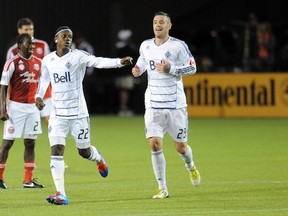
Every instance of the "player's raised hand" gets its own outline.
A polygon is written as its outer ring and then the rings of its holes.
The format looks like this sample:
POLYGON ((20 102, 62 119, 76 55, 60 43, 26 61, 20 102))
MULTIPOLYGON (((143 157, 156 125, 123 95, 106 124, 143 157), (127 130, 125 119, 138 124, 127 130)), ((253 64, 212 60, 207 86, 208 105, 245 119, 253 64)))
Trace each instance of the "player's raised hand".
POLYGON ((171 66, 169 62, 163 59, 162 61, 161 59, 161 63, 156 63, 156 70, 161 73, 169 73, 171 68, 171 66))
POLYGON ((35 103, 36 107, 40 110, 44 110, 43 109, 45 105, 42 98, 38 97, 35 99, 35 103))
POLYGON ((132 69, 132 73, 134 77, 139 77, 140 75, 140 69, 136 64, 132 69))
POLYGON ((125 66, 132 65, 133 63, 132 62, 133 58, 129 56, 125 56, 127 57, 123 57, 120 62, 121 64, 125 66))

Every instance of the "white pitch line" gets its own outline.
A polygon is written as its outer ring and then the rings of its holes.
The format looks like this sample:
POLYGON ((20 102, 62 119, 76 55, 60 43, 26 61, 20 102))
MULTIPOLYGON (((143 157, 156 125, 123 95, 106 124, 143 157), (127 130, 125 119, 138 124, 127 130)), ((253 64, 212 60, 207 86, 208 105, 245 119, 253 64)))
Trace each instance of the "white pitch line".
POLYGON ((288 181, 225 181, 223 182, 206 182, 202 184, 279 184, 288 183, 288 181))
MULTIPOLYGON (((205 214, 209 215, 214 214, 218 214, 223 215, 221 214, 236 213, 241 213, 258 212, 256 213, 265 212, 273 212, 288 211, 288 208, 279 208, 277 209, 258 209, 250 210, 252 209, 234 210, 228 210, 210 211, 198 211, 186 213, 187 212, 178 212, 180 213, 173 212, 173 215, 201 215, 205 214)), ((157 213, 137 214, 127 214, 124 216, 148 216, 146 215, 153 216, 161 216, 170 215, 172 214, 168 212, 166 213, 157 213)))

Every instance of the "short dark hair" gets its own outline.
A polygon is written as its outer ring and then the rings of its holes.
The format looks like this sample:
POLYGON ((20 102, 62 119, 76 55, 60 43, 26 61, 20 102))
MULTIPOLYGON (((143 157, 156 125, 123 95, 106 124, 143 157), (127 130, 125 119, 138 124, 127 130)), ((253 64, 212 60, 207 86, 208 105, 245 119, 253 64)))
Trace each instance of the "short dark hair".
POLYGON ((60 31, 65 30, 70 30, 72 33, 72 30, 67 26, 60 26, 60 27, 56 29, 55 34, 55 38, 57 36, 60 31))
POLYGON ((27 25, 34 25, 33 21, 29 18, 20 18, 22 19, 18 20, 17 25, 18 30, 20 28, 22 28, 22 26, 27 25))
POLYGON ((23 44, 23 43, 26 39, 30 39, 32 36, 31 35, 27 33, 22 33, 24 34, 20 34, 17 39, 17 43, 18 45, 23 44))
POLYGON ((165 16, 169 18, 171 21, 171 18, 169 14, 165 12, 161 11, 158 11, 157 14, 156 12, 154 16, 160 16, 158 15, 162 16, 165 16))

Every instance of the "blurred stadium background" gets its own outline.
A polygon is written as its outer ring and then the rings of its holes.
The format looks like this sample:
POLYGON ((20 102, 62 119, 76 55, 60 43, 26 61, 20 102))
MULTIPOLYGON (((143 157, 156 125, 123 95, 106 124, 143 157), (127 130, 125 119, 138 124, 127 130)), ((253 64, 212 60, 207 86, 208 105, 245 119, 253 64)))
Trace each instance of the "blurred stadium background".
MULTIPOLYGON (((287 182, 288 73, 288 15, 285 1, 231 0, 138 0, 86 0, 82 1, 68 0, 57 1, 53 0, 0 0, 0 17, 2 21, 0 37, 0 62, 3 68, 7 49, 14 42, 17 35, 16 23, 19 18, 30 17, 35 23, 35 37, 52 43, 55 29, 62 25, 69 25, 74 32, 82 32, 94 48, 96 56, 116 57, 117 31, 126 28, 133 30, 133 40, 138 46, 144 40, 153 36, 152 25, 152 18, 155 12, 162 10, 171 14, 173 25, 171 35, 186 41, 197 61, 199 72, 195 75, 184 79, 189 107, 189 138, 202 178, 202 186, 197 188, 190 187, 189 179, 181 161, 176 153, 170 137, 165 138, 165 152, 167 159, 168 178, 171 198, 156 203, 151 198, 155 185, 150 164, 150 155, 144 134, 144 121, 142 115, 144 111, 143 96, 146 85, 145 78, 138 79, 132 95, 131 105, 138 116, 123 119, 116 116, 118 104, 117 91, 114 85, 114 77, 117 71, 109 70, 96 70, 95 75, 89 78, 93 84, 89 104, 90 114, 97 114, 91 117, 92 142, 102 151, 110 167, 110 177, 104 180, 93 170, 96 166, 77 156, 73 140, 69 137, 65 157, 68 167, 65 180, 71 203, 68 208, 53 208, 54 215, 91 215, 96 213, 100 215, 247 215, 278 216, 287 215, 287 182), (254 12, 261 23, 270 23, 277 42, 275 48, 275 62, 272 70, 254 71, 247 71, 243 68, 237 69, 230 57, 235 55, 234 33, 241 33, 247 24, 249 12, 254 12)), ((46 187, 42 190, 25 191, 21 188, 23 172, 22 154, 23 146, 21 138, 16 141, 9 157, 6 174, 6 179, 9 190, 3 191, 0 208, 0 215, 51 215, 51 206, 46 203, 45 197, 55 191, 49 167, 50 152, 47 135, 47 127, 43 124, 43 132, 37 140, 37 167, 35 175, 46 187)), ((0 130, 4 127, 1 123, 0 130)))
MULTIPOLYGON (((267 88, 267 96, 256 95, 265 105, 268 96, 278 98, 275 102, 277 109, 268 108, 269 112, 278 112, 279 102, 282 110, 287 108, 287 94, 288 90, 286 76, 288 69, 288 16, 284 0, 274 1, 243 0, 239 1, 223 0, 171 0, 167 1, 159 0, 136 1, 130 0, 112 0, 102 1, 86 0, 82 2, 69 0, 56 1, 52 0, 43 1, 31 0, 22 1, 18 0, 11 1, 4 0, 0 1, 0 16, 2 23, 0 38, 0 62, 3 67, 6 52, 9 46, 14 43, 17 35, 16 23, 19 18, 30 17, 35 23, 35 37, 52 43, 55 29, 62 25, 69 25, 74 32, 82 32, 93 47, 96 56, 117 57, 115 44, 117 40, 117 32, 121 29, 131 29, 133 33, 133 39, 138 48, 142 41, 153 36, 152 25, 152 18, 155 12, 162 10, 171 14, 173 25, 171 35, 185 40, 197 61, 198 69, 198 74, 213 74, 260 73, 271 74, 259 81, 257 77, 250 76, 246 83, 239 83, 231 89, 247 86, 251 89, 251 85, 256 82, 255 87, 267 88), (243 42, 238 42, 244 33, 244 29, 248 22, 248 17, 251 12, 255 14, 259 23, 269 23, 276 41, 272 49, 274 61, 272 67, 252 68, 246 68, 243 64, 243 42), (270 81, 275 73, 285 73, 279 81, 274 81, 275 89, 269 90, 270 81)), ((90 98, 88 102, 90 114, 116 114, 119 103, 116 89, 114 84, 115 70, 96 70, 95 74, 88 79, 93 82, 94 86, 87 91, 86 96, 90 98)), ((135 88, 132 93, 130 105, 136 114, 144 113, 143 100, 143 95, 146 85, 145 77, 135 80, 135 88)), ((221 98, 235 93, 227 89, 226 77, 218 76, 219 82, 212 84, 222 87, 221 98)), ((201 83, 205 79, 212 85, 209 77, 199 78, 201 83)), ((220 117, 230 116, 218 111, 220 117)), ((277 116, 282 117, 286 116, 287 112, 277 116)), ((237 99, 230 97, 229 102, 237 99)), ((229 105, 223 103, 220 108, 229 105)), ((259 110, 252 110, 252 115, 259 110)), ((245 93, 251 95, 251 91, 245 93)))

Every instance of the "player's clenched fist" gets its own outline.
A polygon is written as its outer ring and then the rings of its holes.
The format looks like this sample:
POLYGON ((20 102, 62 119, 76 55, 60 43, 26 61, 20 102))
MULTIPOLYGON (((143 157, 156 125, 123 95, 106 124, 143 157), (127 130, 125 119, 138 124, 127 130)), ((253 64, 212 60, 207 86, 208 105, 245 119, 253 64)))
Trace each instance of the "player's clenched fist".
POLYGON ((132 69, 132 73, 134 77, 136 77, 140 76, 140 69, 136 64, 132 69))
POLYGON ((38 97, 35 99, 35 104, 38 109, 41 110, 43 109, 45 105, 42 98, 38 97))
POLYGON ((171 68, 171 66, 169 62, 165 60, 162 60, 161 63, 156 63, 156 70, 161 73, 169 73, 171 68))

